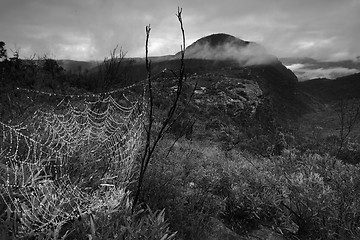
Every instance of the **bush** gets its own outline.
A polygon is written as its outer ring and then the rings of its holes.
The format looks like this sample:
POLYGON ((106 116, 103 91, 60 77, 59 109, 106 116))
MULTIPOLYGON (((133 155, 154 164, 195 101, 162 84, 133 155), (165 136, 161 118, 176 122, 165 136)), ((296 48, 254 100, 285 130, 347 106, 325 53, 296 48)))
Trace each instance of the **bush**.
POLYGON ((283 156, 276 163, 278 171, 278 177, 281 181, 282 195, 281 205, 279 209, 283 219, 287 220, 283 224, 289 224, 297 226, 296 234, 306 239, 357 239, 360 235, 359 229, 360 225, 358 221, 360 214, 359 195, 360 197, 359 187, 360 181, 359 168, 356 166, 345 164, 335 158, 328 156, 322 156, 315 154, 303 154, 291 159, 283 156))
POLYGON ((147 204, 153 209, 161 209, 166 208, 166 211, 171 229, 178 231, 180 237, 184 239, 198 239, 203 236, 210 226, 210 217, 219 217, 224 209, 224 197, 219 194, 221 180, 217 171, 216 160, 212 154, 216 154, 216 151, 207 156, 196 145, 192 146, 185 140, 181 140, 175 144, 171 151, 168 152, 172 142, 168 139, 163 142, 150 165, 144 184, 141 200, 147 204))
POLYGON ((360 235, 360 204, 360 172, 358 166, 345 164, 333 157, 307 153, 301 153, 295 149, 285 149, 281 156, 265 158, 233 150, 225 153, 211 143, 199 143, 182 140, 176 143, 172 150, 168 153, 168 148, 171 144, 170 140, 162 143, 162 149, 156 155, 150 168, 143 194, 143 200, 154 209, 161 209, 165 207, 169 220, 170 226, 186 239, 197 239, 205 233, 211 226, 209 219, 213 218, 220 219, 226 226, 239 234, 246 234, 262 225, 269 226, 276 231, 287 237, 294 237, 302 239, 358 239, 360 235))

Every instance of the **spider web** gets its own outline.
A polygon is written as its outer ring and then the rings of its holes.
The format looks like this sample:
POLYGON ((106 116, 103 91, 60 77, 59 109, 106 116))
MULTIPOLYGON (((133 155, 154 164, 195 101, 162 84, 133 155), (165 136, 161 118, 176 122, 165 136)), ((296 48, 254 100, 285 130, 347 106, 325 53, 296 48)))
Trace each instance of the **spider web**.
MULTIPOLYGON (((100 205, 92 201, 92 196, 104 193, 104 189, 124 189, 130 181, 134 166, 134 161, 141 142, 143 117, 144 101, 131 101, 123 95, 117 98, 113 97, 120 92, 112 92, 99 95, 69 96, 62 95, 63 99, 55 106, 48 106, 42 107, 35 112, 29 124, 10 125, 0 122, 0 195, 6 210, 0 209, 3 214, 13 218, 17 233, 21 236, 27 236, 50 229, 53 231, 60 226, 92 210, 93 206, 100 205)), ((107 205, 106 201, 101 200, 101 205, 107 205)), ((106 193, 118 194, 112 190, 106 193)))

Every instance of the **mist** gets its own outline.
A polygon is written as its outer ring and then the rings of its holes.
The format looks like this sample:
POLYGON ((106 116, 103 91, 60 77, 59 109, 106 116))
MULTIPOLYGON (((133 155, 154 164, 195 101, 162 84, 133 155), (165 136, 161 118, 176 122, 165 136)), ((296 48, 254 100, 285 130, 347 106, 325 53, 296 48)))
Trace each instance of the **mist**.
POLYGON ((195 59, 218 60, 234 60, 238 61, 240 65, 245 66, 257 65, 270 64, 278 61, 276 57, 268 54, 264 48, 259 45, 255 43, 249 43, 240 47, 238 43, 229 42, 217 46, 213 46, 208 43, 200 44, 195 44, 195 46, 190 48, 186 51, 185 57, 189 59, 195 59))
POLYGON ((359 69, 351 68, 340 67, 324 68, 314 68, 312 65, 308 64, 292 64, 292 65, 285 66, 294 72, 297 77, 298 77, 299 81, 312 80, 310 79, 322 78, 333 79, 347 75, 354 74, 358 72, 360 72, 359 69))

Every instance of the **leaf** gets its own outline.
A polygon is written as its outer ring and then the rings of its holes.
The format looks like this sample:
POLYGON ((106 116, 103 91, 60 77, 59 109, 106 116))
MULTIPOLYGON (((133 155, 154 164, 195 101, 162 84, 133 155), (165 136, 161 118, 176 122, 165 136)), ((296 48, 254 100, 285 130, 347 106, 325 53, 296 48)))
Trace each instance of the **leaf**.
POLYGON ((95 227, 94 218, 92 213, 90 213, 89 216, 91 231, 91 235, 94 236, 95 236, 96 231, 95 227))

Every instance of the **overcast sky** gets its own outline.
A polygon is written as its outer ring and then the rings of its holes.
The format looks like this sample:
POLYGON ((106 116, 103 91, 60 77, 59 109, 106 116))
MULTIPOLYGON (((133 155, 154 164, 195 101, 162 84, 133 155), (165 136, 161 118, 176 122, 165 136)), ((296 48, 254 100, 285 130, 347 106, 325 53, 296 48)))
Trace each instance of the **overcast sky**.
POLYGON ((2 0, 0 4, 0 41, 4 41, 10 54, 10 49, 20 49, 21 57, 28 57, 34 53, 40 56, 45 54, 56 59, 73 59, 80 60, 103 59, 117 45, 121 46, 127 53, 128 57, 144 57, 145 26, 151 23, 152 30, 150 38, 150 55, 159 55, 174 54, 180 50, 181 38, 179 26, 175 15, 178 6, 183 7, 183 18, 187 41, 188 45, 199 38, 214 33, 227 33, 239 38, 260 43, 271 53, 279 57, 310 57, 325 60, 354 59, 360 55, 360 0, 223 0, 79 0, 2 0))

